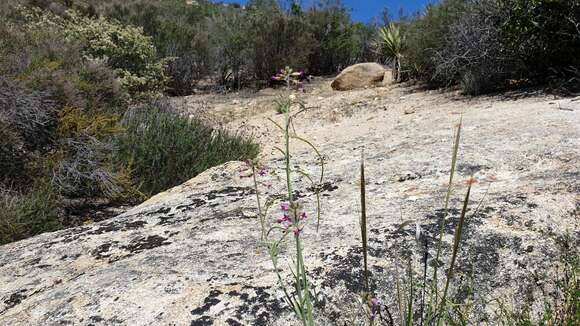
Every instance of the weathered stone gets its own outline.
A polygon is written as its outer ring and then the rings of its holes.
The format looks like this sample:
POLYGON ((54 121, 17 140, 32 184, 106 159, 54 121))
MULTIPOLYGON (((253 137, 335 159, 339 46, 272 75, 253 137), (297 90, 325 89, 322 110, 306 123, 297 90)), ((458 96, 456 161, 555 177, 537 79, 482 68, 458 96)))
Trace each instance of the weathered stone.
MULTIPOLYGON (((316 317, 318 325, 350 325, 349 320, 358 316, 357 295, 363 288, 359 217, 359 157, 363 147, 366 157, 369 263, 375 295, 393 308, 395 292, 393 275, 401 275, 410 256, 419 276, 421 272, 424 240, 429 248, 428 266, 441 265, 441 282, 448 265, 451 245, 466 188, 464 183, 472 174, 480 181, 473 185, 472 199, 451 296, 456 303, 466 299, 468 286, 477 295, 473 313, 475 324, 495 324, 498 298, 508 304, 529 303, 534 313, 540 310, 555 278, 559 260, 556 239, 563 240, 565 233, 578 240, 580 203, 580 129, 580 102, 565 103, 576 111, 551 110, 548 97, 531 97, 510 101, 493 98, 462 99, 446 94, 409 93, 395 89, 375 102, 376 90, 362 90, 357 97, 366 103, 361 111, 326 121, 327 107, 302 113, 295 130, 317 143, 326 160, 325 183, 315 188, 304 177, 296 176, 296 195, 312 215, 303 233, 306 264, 317 295, 316 317), (451 211, 444 225, 444 254, 440 262, 434 260, 440 222, 444 215, 442 208, 451 157, 452 127, 462 113, 464 124, 451 211), (323 215, 318 233, 314 213, 316 188, 321 190, 323 215), (413 105, 416 114, 404 115, 403 111, 413 105), (422 239, 416 243, 417 223, 422 239)), ((97 223, 42 235, 0 247, 0 325, 296 325, 279 287, 268 256, 260 242, 260 233, 251 178, 240 178, 244 163, 232 162, 209 170, 181 186, 154 197, 118 217, 97 223)), ((269 154, 279 137, 273 132, 263 137, 263 162, 279 175, 260 177, 262 197, 278 203, 285 197, 280 159, 269 154)), ((293 162, 315 176, 320 172, 306 146, 293 143, 293 162)), ((294 246, 288 240, 282 248, 281 269, 285 280, 292 280, 288 267, 294 246)), ((257 114, 251 122, 265 128, 265 117, 257 114)), ((275 204, 268 219, 271 224, 280 216, 275 204)), ((349 107, 336 105, 341 115, 349 107)), ((282 120, 272 111, 267 117, 282 120)))
POLYGON ((335 90, 343 91, 381 85, 384 79, 386 71, 384 67, 377 63, 360 63, 348 67, 339 74, 331 84, 331 87, 335 90))

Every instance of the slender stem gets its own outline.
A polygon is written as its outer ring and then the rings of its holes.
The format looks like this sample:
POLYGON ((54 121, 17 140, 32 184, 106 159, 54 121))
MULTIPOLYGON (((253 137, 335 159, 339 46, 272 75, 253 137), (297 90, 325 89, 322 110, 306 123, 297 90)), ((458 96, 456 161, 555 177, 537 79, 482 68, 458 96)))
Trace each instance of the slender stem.
POLYGON ((260 196, 256 175, 256 171, 255 166, 253 163, 249 163, 251 164, 252 172, 253 179, 256 196, 258 211, 259 216, 261 225, 261 240, 265 242, 265 217, 263 213, 262 212, 262 208, 260 200, 260 196))
POLYGON ((460 138, 461 132, 462 121, 460 120, 457 131, 453 147, 453 151, 450 174, 449 179, 447 191, 445 199, 443 212, 443 216, 440 222, 439 237, 437 247, 437 253, 435 259, 435 264, 432 283, 432 289, 431 302, 430 307, 435 310, 430 312, 437 314, 436 308, 438 305, 438 287, 437 285, 438 281, 437 276, 438 266, 442 248, 443 237, 445 222, 446 218, 448 214, 448 209, 450 198, 452 191, 453 181, 456 165, 459 147, 460 138))
POLYGON ((412 326, 413 322, 413 303, 414 295, 413 274, 411 258, 410 256, 408 263, 409 287, 409 295, 407 303, 407 314, 406 325, 408 326, 412 326))
MULTIPOLYGON (((292 212, 293 209, 293 227, 298 228, 298 218, 296 210, 294 209, 292 189, 291 179, 290 160, 290 141, 289 128, 291 119, 289 109, 286 113, 285 130, 285 153, 286 175, 288 198, 289 208, 292 212)), ((301 305, 302 301, 301 278, 300 276, 301 272, 301 247, 300 240, 298 232, 295 236, 296 254, 296 264, 295 283, 298 299, 301 305)), ((305 323, 305 319, 301 316, 304 323, 305 323)))
POLYGON ((300 220, 297 208, 296 208, 294 203, 291 176, 290 151, 290 131, 291 121, 290 108, 286 109, 285 138, 285 153, 286 173, 288 197, 289 206, 292 211, 293 217, 293 226, 297 231, 295 234, 296 258, 296 288, 298 300, 301 312, 300 318, 305 326, 310 326, 314 324, 313 322, 312 309, 308 287, 307 277, 305 268, 299 229, 300 220))
POLYGON ((292 205, 293 199, 291 179, 290 160, 290 142, 289 127, 291 118, 289 112, 286 113, 285 137, 285 156, 286 172, 286 176, 288 196, 288 201, 290 206, 292 205))
POLYGON ((361 178, 360 182, 361 210, 361 226, 362 246, 363 252, 364 270, 364 274, 365 290, 368 295, 369 292, 368 268, 368 264, 367 251, 368 250, 367 243, 367 222, 366 209, 365 176, 364 155, 364 151, 361 154, 361 178))
POLYGON ((424 324, 424 318, 425 296, 427 280, 426 278, 427 276, 427 269, 428 251, 428 247, 427 240, 425 237, 424 242, 423 263, 423 271, 422 290, 421 303, 421 307, 420 316, 421 314, 420 325, 423 326, 424 324))
MULTIPOLYGON (((446 302, 447 295, 449 286, 453 277, 454 268, 458 252, 459 252, 460 243, 465 220, 465 217, 469 200, 472 185, 470 182, 467 191, 463 204, 463 206, 458 225, 456 230, 455 235, 453 250, 450 266, 447 274, 447 278, 441 302, 441 309, 443 309, 446 302)), ((437 320, 440 321, 440 316, 437 320)))

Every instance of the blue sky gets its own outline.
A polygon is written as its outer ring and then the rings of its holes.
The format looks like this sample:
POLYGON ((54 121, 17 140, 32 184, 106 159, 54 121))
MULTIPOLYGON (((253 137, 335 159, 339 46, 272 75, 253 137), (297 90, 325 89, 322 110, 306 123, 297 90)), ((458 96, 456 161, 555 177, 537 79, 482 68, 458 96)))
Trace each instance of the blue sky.
MULTIPOLYGON (((368 22, 374 17, 380 16, 383 8, 387 7, 394 19, 398 17, 399 10, 402 8, 407 15, 423 8, 427 3, 431 2, 432 3, 437 1, 435 0, 343 0, 343 3, 348 7, 352 9, 352 16, 354 20, 362 22, 368 22)), ((219 2, 244 4, 248 0, 220 0, 219 2)), ((303 5, 308 5, 309 0, 302 0, 303 5)))

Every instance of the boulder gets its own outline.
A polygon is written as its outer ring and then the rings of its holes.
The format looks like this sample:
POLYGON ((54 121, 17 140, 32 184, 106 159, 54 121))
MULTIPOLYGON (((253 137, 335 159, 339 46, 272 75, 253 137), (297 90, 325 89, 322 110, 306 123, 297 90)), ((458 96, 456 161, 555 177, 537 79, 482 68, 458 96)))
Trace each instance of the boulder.
POLYGON ((385 75, 386 69, 381 65, 377 63, 360 63, 348 67, 339 74, 331 84, 331 87, 335 90, 343 91, 368 87, 381 85, 385 75))

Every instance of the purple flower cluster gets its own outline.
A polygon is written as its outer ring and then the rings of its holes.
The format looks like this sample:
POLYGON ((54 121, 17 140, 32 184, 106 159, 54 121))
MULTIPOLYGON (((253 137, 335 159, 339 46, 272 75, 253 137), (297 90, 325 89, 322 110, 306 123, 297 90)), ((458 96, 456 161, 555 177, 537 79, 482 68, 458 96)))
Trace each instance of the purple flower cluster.
MULTIPOLYGON (((240 179, 249 178, 253 177, 253 163, 249 162, 245 162, 247 163, 243 166, 239 168, 240 179)), ((258 171, 258 173, 257 174, 261 177, 266 177, 269 171, 267 167, 265 166, 259 166, 261 167, 257 167, 258 171)))
POLYGON ((291 205, 287 203, 283 203, 279 206, 284 216, 278 218, 278 222, 284 230, 288 230, 291 227, 293 227, 293 233, 297 236, 300 234, 304 226, 301 222, 305 221, 308 217, 307 213, 303 211, 299 214, 295 215, 299 217, 297 221, 293 221, 291 216, 293 212, 297 212, 301 207, 298 205, 291 205))
POLYGON ((374 321, 377 316, 380 312, 380 307, 382 303, 381 303, 380 299, 376 298, 372 298, 370 303, 371 305, 371 311, 369 316, 369 320, 372 321, 374 321))
POLYGON ((265 167, 261 167, 258 173, 259 175, 259 176, 263 177, 267 175, 268 171, 269 170, 265 167))
POLYGON ((294 72, 291 68, 287 67, 281 70, 271 77, 272 82, 283 82, 289 87, 293 86, 298 90, 304 92, 304 86, 302 82, 303 80, 307 80, 307 74, 302 70, 294 72))

